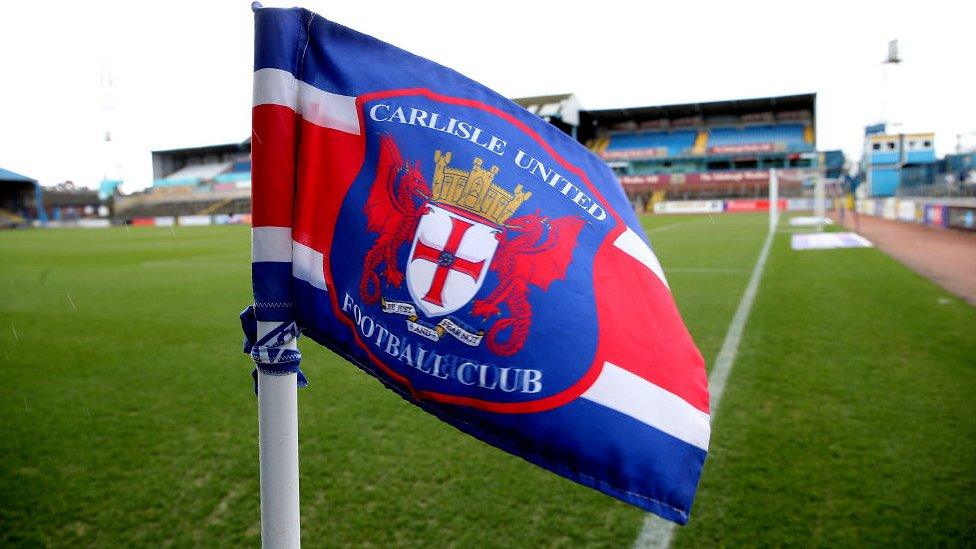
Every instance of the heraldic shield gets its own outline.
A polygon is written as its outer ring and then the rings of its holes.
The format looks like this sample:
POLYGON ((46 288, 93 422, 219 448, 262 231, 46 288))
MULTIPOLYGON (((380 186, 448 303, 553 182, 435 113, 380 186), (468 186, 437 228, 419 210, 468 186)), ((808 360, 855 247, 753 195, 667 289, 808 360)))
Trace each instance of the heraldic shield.
POLYGON ((499 229, 483 219, 448 206, 429 203, 419 222, 413 241, 405 273, 408 290, 415 304, 428 317, 442 316, 458 310, 472 300, 482 286, 498 245, 499 229))

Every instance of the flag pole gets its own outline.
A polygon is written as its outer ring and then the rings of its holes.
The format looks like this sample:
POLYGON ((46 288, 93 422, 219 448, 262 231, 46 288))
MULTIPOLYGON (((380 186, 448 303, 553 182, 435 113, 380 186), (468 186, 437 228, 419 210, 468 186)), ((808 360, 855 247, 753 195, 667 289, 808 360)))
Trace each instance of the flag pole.
POLYGON ((296 549, 300 547, 297 387, 297 374, 272 375, 262 372, 259 367, 257 379, 258 385, 260 480, 262 547, 270 549, 296 549))

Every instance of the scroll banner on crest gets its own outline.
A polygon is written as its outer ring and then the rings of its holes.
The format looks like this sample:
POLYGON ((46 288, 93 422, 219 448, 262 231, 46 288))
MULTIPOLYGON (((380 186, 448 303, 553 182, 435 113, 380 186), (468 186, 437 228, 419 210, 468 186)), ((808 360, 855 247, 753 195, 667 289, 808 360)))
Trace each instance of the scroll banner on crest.
POLYGON ((404 398, 460 430, 548 470, 679 523, 687 522, 707 450, 710 431, 707 383, 703 360, 680 318, 663 271, 618 181, 605 163, 568 136, 518 105, 456 72, 298 8, 274 9, 255 8, 256 26, 252 152, 252 272, 254 299, 249 336, 262 349, 258 369, 297 368, 296 338, 272 338, 294 322, 304 336, 335 351, 404 398), (291 346, 288 353, 273 353, 276 344, 291 346))
POLYGON ((437 342, 444 333, 454 336, 463 343, 473 346, 479 345, 484 335, 483 329, 475 332, 466 328, 458 322, 450 318, 444 318, 434 325, 421 321, 416 309, 412 304, 403 302, 392 302, 381 299, 381 308, 384 312, 398 314, 407 316, 407 326, 410 331, 437 342))

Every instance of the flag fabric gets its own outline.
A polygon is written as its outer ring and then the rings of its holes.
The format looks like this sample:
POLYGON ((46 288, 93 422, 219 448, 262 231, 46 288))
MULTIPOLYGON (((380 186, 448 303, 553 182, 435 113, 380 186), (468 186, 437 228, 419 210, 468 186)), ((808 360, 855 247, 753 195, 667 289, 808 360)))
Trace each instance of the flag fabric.
POLYGON ((578 142, 520 106, 456 72, 298 8, 274 9, 255 6, 256 27, 252 148, 254 305, 243 314, 247 351, 264 372, 296 373, 301 358, 295 342, 300 334, 331 349, 413 403, 464 432, 558 474, 679 523, 686 523, 706 455, 710 431, 707 384, 703 361, 679 315, 662 270, 621 187, 611 170, 578 142))

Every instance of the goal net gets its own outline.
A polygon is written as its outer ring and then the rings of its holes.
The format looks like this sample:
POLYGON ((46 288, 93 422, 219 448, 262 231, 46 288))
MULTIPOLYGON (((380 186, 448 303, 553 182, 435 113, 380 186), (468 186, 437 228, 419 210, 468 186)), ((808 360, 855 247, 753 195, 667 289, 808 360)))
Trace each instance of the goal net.
POLYGON ((840 180, 826 177, 825 169, 821 167, 812 168, 780 169, 771 169, 769 184, 769 230, 773 232, 779 224, 782 210, 789 203, 789 210, 812 210, 811 224, 820 232, 830 221, 827 213, 836 210, 843 211, 842 194, 842 184, 840 180))

